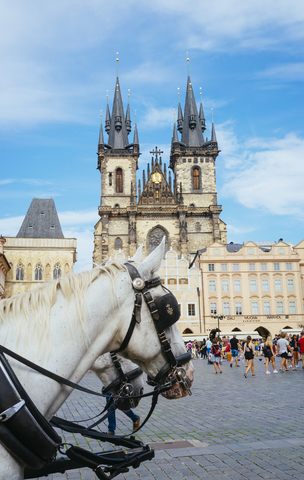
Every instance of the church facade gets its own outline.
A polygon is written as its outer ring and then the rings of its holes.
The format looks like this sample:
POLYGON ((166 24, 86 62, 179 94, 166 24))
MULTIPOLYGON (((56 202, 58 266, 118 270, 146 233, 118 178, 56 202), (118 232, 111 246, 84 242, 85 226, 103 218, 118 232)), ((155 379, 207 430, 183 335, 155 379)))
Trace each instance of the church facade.
POLYGON ((128 138, 131 131, 130 106, 124 111, 118 76, 116 80, 112 112, 107 104, 105 130, 108 135, 108 142, 104 141, 103 127, 101 123, 98 148, 98 168, 101 174, 101 199, 98 211, 100 219, 95 226, 93 261, 98 264, 115 256, 120 251, 127 257, 133 255, 139 245, 144 244, 143 255, 147 256, 160 242, 165 235, 166 241, 166 251, 173 249, 180 257, 190 260, 196 251, 214 242, 227 243, 226 224, 219 218, 222 208, 217 202, 215 163, 219 152, 214 123, 210 140, 203 137, 206 127, 202 103, 198 111, 190 79, 188 75, 184 112, 179 102, 177 125, 175 123, 171 143, 171 151, 168 171, 163 160, 161 151, 156 147, 151 151, 152 157, 151 163, 140 179, 136 177, 140 152, 137 127, 135 123, 132 144, 128 138))

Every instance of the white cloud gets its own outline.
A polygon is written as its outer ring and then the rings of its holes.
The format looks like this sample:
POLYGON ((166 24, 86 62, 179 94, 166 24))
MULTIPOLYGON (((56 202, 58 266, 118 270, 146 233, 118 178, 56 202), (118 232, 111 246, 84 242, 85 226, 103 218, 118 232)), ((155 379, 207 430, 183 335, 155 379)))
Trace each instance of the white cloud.
POLYGON ((4 237, 15 237, 17 234, 21 226, 24 219, 24 216, 19 216, 15 217, 9 217, 0 219, 0 234, 4 237))
POLYGON ((143 119, 139 123, 138 127, 141 129, 147 129, 151 130, 164 128, 171 124, 173 125, 174 119, 174 110, 177 114, 176 109, 167 107, 159 108, 149 105, 146 113, 143 119))
POLYGON ((256 77, 263 78, 268 78, 268 77, 279 80, 288 81, 304 81, 304 62, 300 62, 298 63, 286 63, 278 65, 273 66, 258 73, 256 77))
POLYGON ((304 176, 304 139, 291 132, 283 138, 253 139, 242 145, 236 145, 243 159, 234 166, 229 155, 226 164, 229 168, 228 178, 221 192, 221 196, 234 198, 238 202, 248 208, 259 209, 277 215, 289 215, 304 220, 304 212, 303 208, 304 200, 303 180, 304 176))

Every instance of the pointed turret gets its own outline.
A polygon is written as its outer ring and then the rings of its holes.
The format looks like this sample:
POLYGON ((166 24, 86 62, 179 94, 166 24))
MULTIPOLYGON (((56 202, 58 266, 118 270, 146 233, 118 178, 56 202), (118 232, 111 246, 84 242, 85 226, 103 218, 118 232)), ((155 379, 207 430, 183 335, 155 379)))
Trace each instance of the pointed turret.
POLYGON ((102 115, 101 113, 100 129, 99 136, 99 140, 98 144, 100 145, 104 145, 103 133, 102 124, 102 115))
POLYGON ((202 146, 204 142, 204 138, 202 132, 200 118, 198 114, 197 108, 192 87, 190 76, 188 76, 185 104, 183 120, 182 131, 182 135, 181 142, 188 147, 198 147, 202 146))
POLYGON ((124 149, 129 144, 128 139, 128 134, 125 119, 121 94, 119 80, 118 76, 117 78, 115 88, 113 105, 111 122, 110 123, 109 135, 108 144, 114 149, 124 149))
POLYGON ((178 135, 177 132, 176 123, 174 123, 174 126, 172 139, 172 143, 179 143, 178 135))
POLYGON ((183 116, 181 106, 179 101, 178 110, 178 115, 177 124, 177 128, 180 133, 182 133, 183 129, 183 116))
POLYGON ((130 112, 130 108, 129 103, 128 103, 126 115, 126 120, 125 118, 127 133, 129 134, 131 131, 131 123, 130 112))
POLYGON ((213 118, 213 115, 212 117, 212 127, 211 138, 211 142, 216 143, 217 143, 217 141, 215 129, 213 118))
POLYGON ((137 123, 135 123, 134 128, 134 135, 133 144, 135 145, 139 145, 138 133, 137 128, 137 123))
POLYGON ((107 105, 106 118, 105 127, 105 131, 109 134, 111 122, 111 119, 109 107, 108 102, 107 105))
POLYGON ((204 114, 202 102, 200 102, 200 106, 199 117, 202 131, 203 133, 206 129, 206 124, 204 114))

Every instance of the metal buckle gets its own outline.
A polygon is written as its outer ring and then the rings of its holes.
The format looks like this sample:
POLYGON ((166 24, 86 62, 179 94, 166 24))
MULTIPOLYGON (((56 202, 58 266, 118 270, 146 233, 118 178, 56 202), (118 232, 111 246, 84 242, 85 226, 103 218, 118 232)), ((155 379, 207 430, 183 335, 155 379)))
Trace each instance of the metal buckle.
POLYGON ((0 413, 0 421, 5 422, 15 415, 25 404, 25 400, 21 400, 21 401, 11 407, 0 413))
POLYGON ((143 279, 139 277, 138 277, 134 279, 132 283, 135 289, 140 290, 141 290, 145 287, 145 283, 143 279))

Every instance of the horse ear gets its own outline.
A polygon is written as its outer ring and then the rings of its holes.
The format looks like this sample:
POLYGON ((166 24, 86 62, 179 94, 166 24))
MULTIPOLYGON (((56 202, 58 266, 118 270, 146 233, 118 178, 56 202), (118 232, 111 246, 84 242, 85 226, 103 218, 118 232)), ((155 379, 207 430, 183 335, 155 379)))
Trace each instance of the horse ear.
POLYGON ((131 259, 133 261, 136 263, 140 263, 142 260, 142 251, 143 245, 141 244, 138 248, 136 252, 131 259))
POLYGON ((164 236, 159 246, 153 250, 151 254, 142 262, 138 265, 138 269, 143 279, 147 280, 151 278, 155 272, 159 269, 165 253, 165 238, 164 236))

